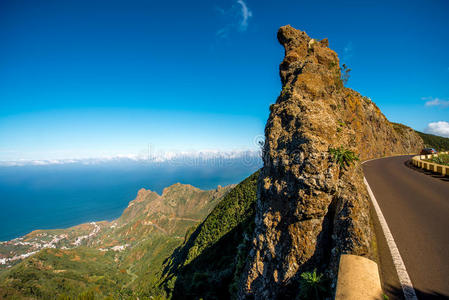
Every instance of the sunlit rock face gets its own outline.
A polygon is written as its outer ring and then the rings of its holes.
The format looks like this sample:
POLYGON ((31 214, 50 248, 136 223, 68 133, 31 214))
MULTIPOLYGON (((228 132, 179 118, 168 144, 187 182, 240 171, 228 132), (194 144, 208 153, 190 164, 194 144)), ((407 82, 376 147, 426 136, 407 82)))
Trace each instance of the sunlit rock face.
POLYGON ((312 39, 304 32, 285 25, 279 29, 278 39, 285 49, 285 57, 279 68, 283 89, 275 104, 270 106, 270 115, 265 128, 265 141, 263 157, 264 165, 259 178, 256 223, 252 249, 241 283, 239 297, 260 299, 295 298, 298 292, 300 273, 316 268, 335 280, 340 254, 348 253, 372 258, 374 237, 370 223, 369 200, 365 189, 360 161, 343 165, 336 162, 329 150, 339 148, 354 152, 362 160, 397 154, 405 154, 419 151, 423 144, 421 138, 410 128, 393 126, 370 99, 344 86, 344 79, 337 54, 329 48, 327 39, 319 41, 312 39))

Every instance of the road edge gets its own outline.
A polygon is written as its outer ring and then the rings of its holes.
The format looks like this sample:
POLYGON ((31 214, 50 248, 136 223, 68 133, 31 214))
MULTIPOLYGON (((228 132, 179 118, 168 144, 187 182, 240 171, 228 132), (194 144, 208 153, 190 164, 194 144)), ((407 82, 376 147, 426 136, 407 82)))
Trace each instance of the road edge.
POLYGON ((416 300, 418 299, 407 271, 397 246, 392 235, 385 218, 371 189, 368 182, 364 175, 363 179, 369 195, 375 210, 390 252, 399 280, 404 296, 405 300, 416 300))

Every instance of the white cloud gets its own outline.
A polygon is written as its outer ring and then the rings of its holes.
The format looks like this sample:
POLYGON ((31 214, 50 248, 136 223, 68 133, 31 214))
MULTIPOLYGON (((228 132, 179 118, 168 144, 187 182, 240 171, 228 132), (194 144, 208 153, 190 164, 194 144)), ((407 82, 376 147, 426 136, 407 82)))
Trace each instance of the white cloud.
POLYGON ((437 106, 445 108, 445 107, 449 107, 449 100, 440 99, 440 98, 427 97, 423 97, 422 100, 426 100, 425 105, 426 106, 430 107, 433 106, 437 106))
POLYGON ((169 163, 174 162, 177 164, 197 162, 235 160, 240 159, 252 162, 260 160, 260 152, 257 150, 232 150, 228 151, 212 150, 201 150, 199 151, 164 151, 138 155, 131 154, 110 156, 91 158, 79 158, 67 159, 29 160, 7 161, 0 161, 0 166, 27 166, 32 165, 36 166, 51 165, 74 164, 90 165, 115 162, 160 163, 169 163))
POLYGON ((241 7, 240 14, 241 12, 241 18, 240 22, 239 27, 240 30, 244 31, 247 29, 248 25, 248 20, 251 16, 252 18, 252 13, 249 9, 246 3, 242 0, 237 0, 237 2, 241 7))
POLYGON ((216 32, 217 37, 222 38, 227 38, 231 31, 235 31, 236 30, 242 32, 246 31, 248 27, 249 23, 249 19, 253 16, 252 12, 244 0, 237 0, 234 4, 229 10, 225 10, 221 8, 217 7, 216 8, 217 11, 226 18, 226 24, 216 32))
POLYGON ((443 121, 439 121, 437 122, 433 122, 429 123, 425 129, 425 132, 428 133, 445 137, 449 137, 449 122, 443 121))

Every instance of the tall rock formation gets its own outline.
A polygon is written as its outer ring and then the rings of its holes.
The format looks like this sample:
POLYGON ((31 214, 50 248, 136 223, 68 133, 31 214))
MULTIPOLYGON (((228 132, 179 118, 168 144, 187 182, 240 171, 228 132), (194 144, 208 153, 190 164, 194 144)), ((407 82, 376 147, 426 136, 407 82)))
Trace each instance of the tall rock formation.
POLYGON ((422 140, 408 127, 398 132, 371 100, 344 86, 338 56, 328 45, 327 39, 319 41, 310 38, 306 33, 287 26, 279 28, 278 39, 285 49, 285 57, 280 66, 280 73, 283 89, 275 104, 270 107, 270 115, 265 128, 264 165, 259 178, 256 214, 256 226, 252 250, 242 279, 239 298, 273 299, 293 297, 298 294, 300 273, 316 268, 334 280, 341 254, 348 253, 372 258, 373 253, 372 242, 374 238, 370 223, 369 201, 363 181, 363 175, 360 161, 346 166, 336 162, 330 150, 338 148, 355 152, 362 160, 397 154, 417 152, 422 146, 422 140))

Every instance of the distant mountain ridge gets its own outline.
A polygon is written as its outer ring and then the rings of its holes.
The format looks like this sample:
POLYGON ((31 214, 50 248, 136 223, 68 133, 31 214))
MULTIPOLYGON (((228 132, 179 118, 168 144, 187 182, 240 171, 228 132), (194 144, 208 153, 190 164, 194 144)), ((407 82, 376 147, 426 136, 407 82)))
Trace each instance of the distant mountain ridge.
POLYGON ((417 133, 422 139, 426 147, 430 147, 434 148, 439 151, 448 151, 449 149, 449 138, 439 136, 431 134, 424 133, 422 132, 416 131, 417 133))

